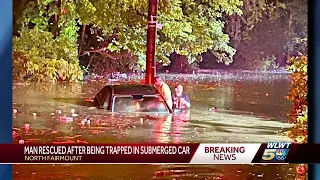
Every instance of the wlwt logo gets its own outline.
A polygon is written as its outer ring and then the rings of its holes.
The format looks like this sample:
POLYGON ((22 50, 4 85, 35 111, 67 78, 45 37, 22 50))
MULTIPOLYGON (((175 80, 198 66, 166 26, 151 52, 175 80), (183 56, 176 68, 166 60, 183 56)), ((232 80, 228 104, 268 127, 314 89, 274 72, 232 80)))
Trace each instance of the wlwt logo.
POLYGON ((265 149, 261 159, 261 161, 266 162, 266 161, 271 162, 285 162, 286 159, 290 149, 291 145, 291 143, 283 142, 270 142, 272 143, 267 143, 267 148, 265 149))

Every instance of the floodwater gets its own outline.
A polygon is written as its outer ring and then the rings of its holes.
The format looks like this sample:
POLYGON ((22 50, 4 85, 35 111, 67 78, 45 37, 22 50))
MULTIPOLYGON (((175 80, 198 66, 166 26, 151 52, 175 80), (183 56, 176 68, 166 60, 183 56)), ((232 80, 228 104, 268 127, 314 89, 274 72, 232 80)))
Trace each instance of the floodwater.
MULTIPOLYGON (((98 110, 89 106, 84 100, 94 96, 106 83, 94 81, 69 84, 65 83, 52 84, 48 83, 14 83, 13 92, 13 106, 18 112, 13 118, 14 129, 19 135, 23 134, 24 123, 30 123, 30 134, 22 136, 26 143, 42 143, 63 142, 113 143, 117 142, 126 143, 156 142, 169 143, 195 142, 206 143, 219 143, 291 141, 284 133, 291 127, 287 122, 287 114, 290 109, 290 103, 285 98, 289 89, 289 81, 285 78, 266 81, 242 80, 221 80, 206 82, 193 81, 189 82, 183 81, 185 91, 190 97, 192 104, 191 112, 166 117, 148 116, 140 114, 130 115, 111 114, 103 110, 98 110), (74 109, 77 115, 70 123, 60 118, 64 115, 71 116, 71 109, 74 109), (83 126, 80 122, 85 118, 90 119, 90 123, 83 126), (211 107, 216 107, 217 111, 209 111, 211 107), (61 111, 62 115, 57 115, 57 110, 61 111)), ((158 179, 228 179, 232 180, 241 179, 249 180, 258 179, 294 179, 292 166, 276 165, 195 165, 79 165, 14 165, 13 179, 158 179)), ((173 87, 175 82, 168 82, 173 87)))

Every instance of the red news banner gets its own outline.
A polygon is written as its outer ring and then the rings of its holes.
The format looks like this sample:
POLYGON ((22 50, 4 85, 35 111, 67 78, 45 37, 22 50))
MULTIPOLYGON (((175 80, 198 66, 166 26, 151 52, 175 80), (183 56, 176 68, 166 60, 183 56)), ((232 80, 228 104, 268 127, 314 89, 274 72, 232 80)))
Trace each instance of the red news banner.
POLYGON ((284 142, 272 142, 264 144, 103 144, 81 145, 76 144, 72 145, 51 145, 47 144, 35 145, 13 144, 0 144, 0 164, 37 164, 41 163, 56 164, 64 163, 85 164, 93 163, 106 164, 114 164, 121 163, 125 164, 132 163, 138 164, 139 163, 149 164, 153 163, 188 164, 242 164, 275 163, 279 164, 288 163, 320 163, 319 153, 320 145, 308 144, 301 145, 284 142))

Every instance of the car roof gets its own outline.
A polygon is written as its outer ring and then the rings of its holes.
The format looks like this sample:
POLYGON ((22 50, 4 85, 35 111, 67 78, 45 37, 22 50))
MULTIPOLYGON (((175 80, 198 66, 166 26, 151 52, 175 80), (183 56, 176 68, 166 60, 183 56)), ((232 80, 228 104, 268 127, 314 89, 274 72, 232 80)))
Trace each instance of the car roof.
POLYGON ((131 84, 130 84, 123 84, 119 85, 106 85, 110 87, 114 95, 159 95, 159 93, 157 89, 152 85, 131 84))

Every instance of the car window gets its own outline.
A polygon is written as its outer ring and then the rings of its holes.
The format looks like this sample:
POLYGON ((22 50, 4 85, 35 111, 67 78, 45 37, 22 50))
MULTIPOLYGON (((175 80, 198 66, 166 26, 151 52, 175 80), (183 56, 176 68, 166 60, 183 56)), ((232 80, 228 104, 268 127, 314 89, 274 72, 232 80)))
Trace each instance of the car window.
POLYGON ((116 96, 114 102, 114 112, 149 112, 166 113, 169 111, 168 110, 165 103, 160 96, 151 96, 140 98, 135 97, 131 96, 116 96))
POLYGON ((99 102, 99 106, 101 106, 105 109, 108 109, 109 105, 110 98, 111 94, 109 87, 104 87, 103 90, 101 90, 97 96, 99 102))
POLYGON ((103 107, 104 109, 108 109, 109 108, 109 104, 111 95, 112 94, 108 93, 105 101, 103 107))

